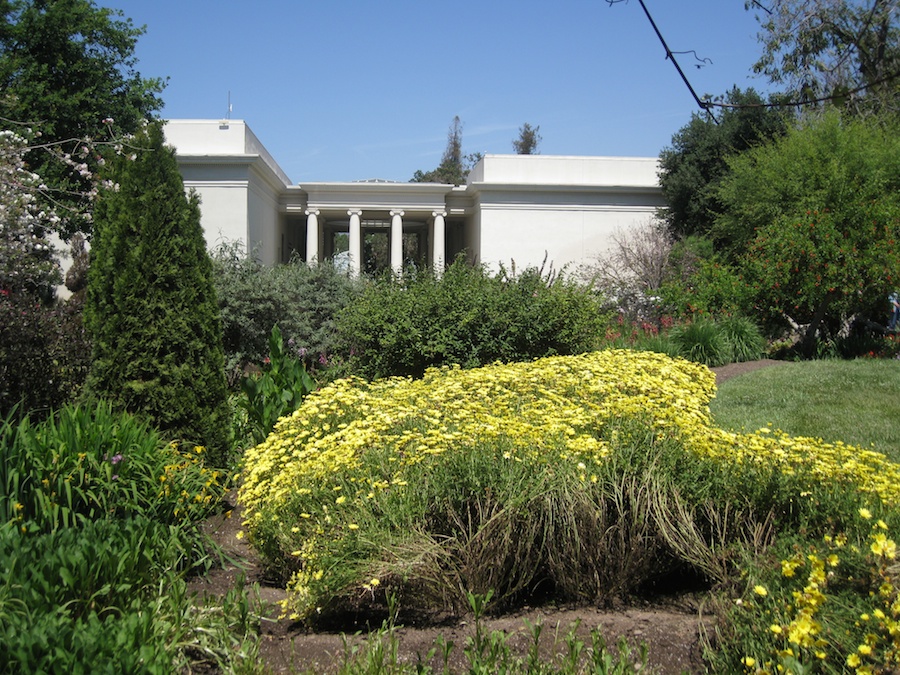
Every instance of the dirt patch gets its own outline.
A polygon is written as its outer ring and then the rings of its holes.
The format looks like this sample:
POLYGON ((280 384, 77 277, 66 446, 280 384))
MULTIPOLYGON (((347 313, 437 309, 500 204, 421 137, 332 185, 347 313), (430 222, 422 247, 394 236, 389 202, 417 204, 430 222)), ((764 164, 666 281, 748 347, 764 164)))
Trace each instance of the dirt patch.
MULTIPOLYGON (((641 605, 625 606, 611 610, 592 607, 557 607, 525 608, 515 614, 484 619, 483 627, 487 632, 501 630, 509 635, 508 644, 516 654, 526 655, 533 641, 527 625, 541 622, 540 651, 546 659, 553 652, 566 653, 569 631, 590 646, 592 629, 598 628, 611 649, 624 637, 635 650, 642 642, 648 646, 649 663, 662 675, 705 673, 702 655, 703 636, 714 630, 715 617, 704 612, 702 596, 689 594, 641 605)), ((328 673, 337 670, 348 645, 363 643, 368 630, 379 626, 346 625, 341 632, 314 632, 286 619, 279 619, 280 609, 277 603, 286 597, 285 590, 269 584, 263 576, 259 558, 245 540, 238 537, 241 527, 240 509, 231 495, 226 512, 207 521, 203 526, 229 559, 224 566, 190 582, 190 590, 213 597, 222 596, 234 587, 240 575, 258 588, 256 600, 264 618, 261 625, 261 656, 271 673, 328 673)), ((463 647, 474 634, 471 616, 455 623, 426 627, 400 627, 395 629, 399 659, 413 664, 437 648, 431 664, 440 672, 442 661, 438 638, 454 644, 450 659, 450 665, 459 671, 465 664, 463 647)), ((718 383, 761 368, 781 365, 781 361, 762 360, 713 368, 718 383)))
MULTIPOLYGON (((546 660, 553 652, 565 654, 572 635, 590 646, 592 629, 598 628, 611 650, 623 636, 636 651, 641 643, 647 644, 649 663, 664 675, 704 672, 700 634, 713 628, 714 617, 702 614, 701 597, 683 595, 651 604, 625 606, 611 610, 589 607, 557 607, 525 608, 514 614, 483 619, 483 629, 488 632, 498 630, 507 633, 509 647, 516 654, 526 655, 534 641, 527 624, 542 623, 538 650, 546 660)), ((258 556, 245 540, 237 537, 241 525, 240 508, 233 504, 233 495, 228 513, 210 518, 203 526, 229 558, 224 566, 189 582, 189 590, 210 597, 222 596, 234 587, 241 575, 258 589, 251 592, 262 614, 260 655, 271 673, 327 673, 337 671, 348 645, 362 645, 368 630, 380 627, 353 624, 342 627, 342 632, 314 632, 286 619, 279 619, 280 607, 276 604, 287 596, 284 590, 268 584, 262 574, 258 556)), ((438 638, 454 644, 449 663, 455 670, 464 672, 466 639, 475 635, 471 616, 452 623, 426 627, 401 626, 395 629, 400 662, 415 663, 436 649, 430 664, 440 672, 443 664, 438 638)))
POLYGON ((711 369, 716 376, 716 382, 719 386, 725 381, 734 377, 738 376, 764 368, 783 365, 789 362, 770 359, 763 359, 761 360, 729 364, 724 366, 711 369))

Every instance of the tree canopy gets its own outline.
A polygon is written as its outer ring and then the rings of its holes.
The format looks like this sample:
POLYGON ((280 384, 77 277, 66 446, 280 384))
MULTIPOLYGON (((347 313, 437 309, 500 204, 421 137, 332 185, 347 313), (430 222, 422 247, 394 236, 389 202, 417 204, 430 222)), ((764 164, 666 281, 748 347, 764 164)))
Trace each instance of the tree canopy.
POLYGON ((772 321, 807 326, 805 344, 809 347, 822 327, 835 330, 853 315, 870 315, 877 320, 886 308, 887 293, 900 285, 900 135, 895 120, 849 118, 834 110, 806 117, 800 125, 772 143, 755 147, 729 160, 730 172, 723 180, 718 193, 724 208, 715 225, 745 251, 739 264, 754 295, 757 312, 772 321))
MULTIPOLYGON (((694 235, 715 237, 714 222, 722 207, 717 192, 719 183, 728 171, 727 158, 786 133, 790 117, 782 110, 762 106, 766 102, 753 89, 741 90, 734 88, 724 98, 724 102, 732 107, 725 107, 717 119, 706 113, 693 115, 689 123, 673 135, 672 144, 660 153, 660 185, 668 206, 662 215, 669 233, 679 238, 694 235)), ((727 247, 729 242, 720 242, 727 247)))
MULTIPOLYGON (((135 46, 144 29, 136 27, 120 11, 97 7, 92 0, 0 0, 0 106, 0 114, 7 122, 29 126, 41 133, 41 146, 50 145, 59 149, 59 156, 51 156, 37 148, 27 156, 29 167, 53 187, 53 199, 59 204, 77 208, 84 205, 85 194, 90 193, 89 174, 97 170, 99 155, 89 152, 77 162, 56 161, 61 156, 74 156, 83 139, 109 140, 111 128, 119 134, 134 133, 163 106, 158 95, 165 85, 161 79, 143 78, 136 69, 135 46)), ((62 234, 66 237, 78 228, 89 229, 85 222, 75 220, 62 234)))
POLYGON ((208 446, 214 459, 222 460, 230 439, 220 318, 212 280, 213 271, 200 222, 199 200, 196 194, 186 195, 173 150, 164 145, 161 123, 152 123, 133 140, 141 149, 134 157, 116 156, 108 170, 119 187, 104 192, 96 205, 96 226, 85 308, 85 324, 93 340, 93 358, 87 386, 92 395, 110 400, 117 407, 151 420, 155 427, 178 438, 208 446))
POLYGON ((526 121, 519 130, 519 137, 512 142, 515 153, 527 155, 532 154, 539 154, 538 147, 542 138, 539 133, 540 126, 533 127, 526 121))
POLYGON ((765 0, 745 3, 745 7, 754 9, 761 28, 759 36, 764 51, 754 66, 754 71, 765 75, 774 83, 784 85, 791 94, 807 101, 828 97, 845 98, 856 106, 874 104, 879 108, 886 104, 896 109, 900 71, 900 0, 765 0))
POLYGON ((415 172, 410 182, 430 182, 460 185, 465 183, 472 166, 481 158, 479 154, 463 156, 462 151, 462 123, 459 116, 455 116, 448 132, 448 140, 440 164, 436 169, 426 172, 419 170, 415 172))

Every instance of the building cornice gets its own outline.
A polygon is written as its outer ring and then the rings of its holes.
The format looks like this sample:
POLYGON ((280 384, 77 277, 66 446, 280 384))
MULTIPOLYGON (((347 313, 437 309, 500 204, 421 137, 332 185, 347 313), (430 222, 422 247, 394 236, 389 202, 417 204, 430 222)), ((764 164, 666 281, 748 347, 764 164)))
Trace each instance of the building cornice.
POLYGON ((284 177, 274 171, 261 155, 251 154, 243 155, 175 155, 179 164, 188 167, 216 167, 245 168, 249 178, 249 173, 252 172, 259 176, 270 189, 279 194, 289 186, 284 177))

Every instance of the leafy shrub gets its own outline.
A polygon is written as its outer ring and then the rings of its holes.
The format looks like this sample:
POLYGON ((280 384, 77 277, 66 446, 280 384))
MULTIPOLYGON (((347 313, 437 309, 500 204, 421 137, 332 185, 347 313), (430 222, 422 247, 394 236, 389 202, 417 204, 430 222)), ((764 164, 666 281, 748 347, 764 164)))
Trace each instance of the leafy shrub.
POLYGON ((75 302, 46 307, 30 296, 20 294, 0 292, 0 416, 6 417, 16 406, 18 415, 46 415, 50 410, 75 400, 82 388, 90 362, 90 345, 82 326, 80 306, 75 302))
POLYGON ((255 623, 242 588, 213 604, 187 596, 185 574, 210 566, 210 554, 197 522, 218 507, 222 489, 219 475, 202 462, 203 448, 182 449, 161 439, 157 431, 127 414, 113 412, 107 403, 94 408, 68 406, 42 422, 5 420, 0 427, 0 567, 5 571, 0 586, 0 673, 39 672, 188 672, 196 664, 226 673, 238 666, 251 673, 256 660, 255 623))
POLYGON ((724 317, 717 320, 707 317, 698 317, 688 322, 674 326, 668 335, 668 340, 678 347, 678 354, 693 361, 714 367, 734 362, 750 361, 760 358, 765 351, 766 343, 759 328, 750 320, 743 317, 724 317))
POLYGON ((730 348, 730 362, 739 362, 752 361, 760 358, 765 353, 766 341, 757 325, 747 317, 733 316, 717 320, 717 324, 730 348))
POLYGON ((681 346, 667 334, 661 333, 654 335, 644 335, 628 345, 628 348, 638 351, 649 351, 664 354, 674 358, 682 355, 681 346))
POLYGON ((128 141, 138 151, 131 157, 117 155, 110 160, 108 178, 119 186, 105 191, 95 206, 91 258, 85 307, 85 325, 93 341, 92 362, 86 387, 90 396, 110 401, 116 408, 146 417, 161 431, 209 448, 208 461, 219 466, 228 465, 231 445, 220 319, 212 279, 212 268, 200 220, 199 198, 194 192, 186 195, 173 148, 165 146, 161 123, 150 123, 128 141))
POLYGON ((537 268, 530 268, 516 276, 503 270, 493 275, 485 267, 468 265, 464 259, 457 259, 439 278, 427 271, 398 278, 384 276, 368 285, 362 295, 338 315, 338 329, 343 351, 348 355, 351 372, 370 378, 394 375, 421 376, 428 367, 455 364, 467 368, 499 361, 508 362, 558 354, 582 353, 597 346, 608 321, 590 290, 560 276, 546 276, 537 268))
POLYGON ((731 360, 731 346, 723 332, 715 322, 709 319, 701 318, 674 327, 670 333, 670 339, 680 346, 682 356, 692 361, 712 367, 724 365, 731 360))
POLYGON ((202 518, 218 506, 222 492, 221 474, 205 465, 202 459, 205 449, 198 446, 182 450, 176 443, 167 443, 148 425, 125 413, 115 413, 109 404, 101 403, 94 406, 67 406, 46 421, 34 424, 27 419, 17 423, 7 419, 0 427, 0 523, 13 521, 30 530, 49 532, 101 518, 143 516, 165 523, 178 523, 202 518))
POLYGON ((241 381, 244 396, 239 400, 246 411, 251 435, 255 443, 261 443, 271 431, 279 418, 296 410, 305 396, 315 388, 315 383, 307 372, 301 360, 294 358, 285 351, 280 331, 277 325, 273 327, 269 342, 269 356, 266 360, 262 372, 244 377, 241 381))
POLYGON ((247 364, 261 364, 266 357, 269 337, 274 326, 278 325, 292 356, 303 359, 307 366, 320 369, 330 362, 336 351, 336 314, 356 297, 359 283, 327 262, 309 266, 298 258, 284 265, 267 266, 244 252, 241 244, 222 244, 213 253, 214 280, 222 320, 226 370, 230 384, 238 383, 247 364))
POLYGON ((746 314, 752 312, 751 291, 737 270, 713 257, 711 258, 693 258, 690 263, 685 262, 679 272, 667 280, 659 289, 660 303, 676 317, 687 318, 698 316, 717 316, 735 314, 746 314))
POLYGON ((256 628, 253 618, 232 594, 217 603, 216 618, 187 596, 182 572, 197 563, 196 535, 182 526, 166 525, 142 516, 120 520, 104 519, 48 533, 36 533, 11 523, 0 526, 0 566, 5 572, 5 581, 0 588, 0 651, 4 656, 0 668, 1 673, 46 672, 166 673, 187 671, 201 650, 206 664, 217 664, 227 672, 231 664, 254 664, 256 652, 252 635, 256 628))
POLYGON ((18 584, 12 591, 27 613, 48 614, 61 610, 71 618, 84 617, 94 607, 126 607, 131 599, 152 597, 163 567, 171 566, 172 572, 194 564, 193 544, 188 533, 174 525, 166 525, 142 516, 134 518, 87 521, 77 528, 63 528, 47 533, 34 532, 26 526, 26 533, 12 523, 0 528, 0 564, 18 584))

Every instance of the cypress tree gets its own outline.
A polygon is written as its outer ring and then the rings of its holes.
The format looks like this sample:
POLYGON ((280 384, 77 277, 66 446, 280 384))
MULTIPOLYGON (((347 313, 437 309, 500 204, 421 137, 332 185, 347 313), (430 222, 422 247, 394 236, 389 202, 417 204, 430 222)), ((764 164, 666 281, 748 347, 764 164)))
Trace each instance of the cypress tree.
POLYGON ((173 150, 164 144, 161 122, 148 124, 131 142, 130 155, 119 154, 109 162, 109 176, 118 186, 103 193, 95 206, 94 230, 85 309, 85 324, 93 340, 92 364, 86 387, 91 397, 108 399, 117 407, 148 419, 160 430, 178 439, 208 447, 211 462, 223 464, 231 440, 220 319, 213 285, 212 268, 200 222, 199 198, 193 193, 186 195, 173 150))

